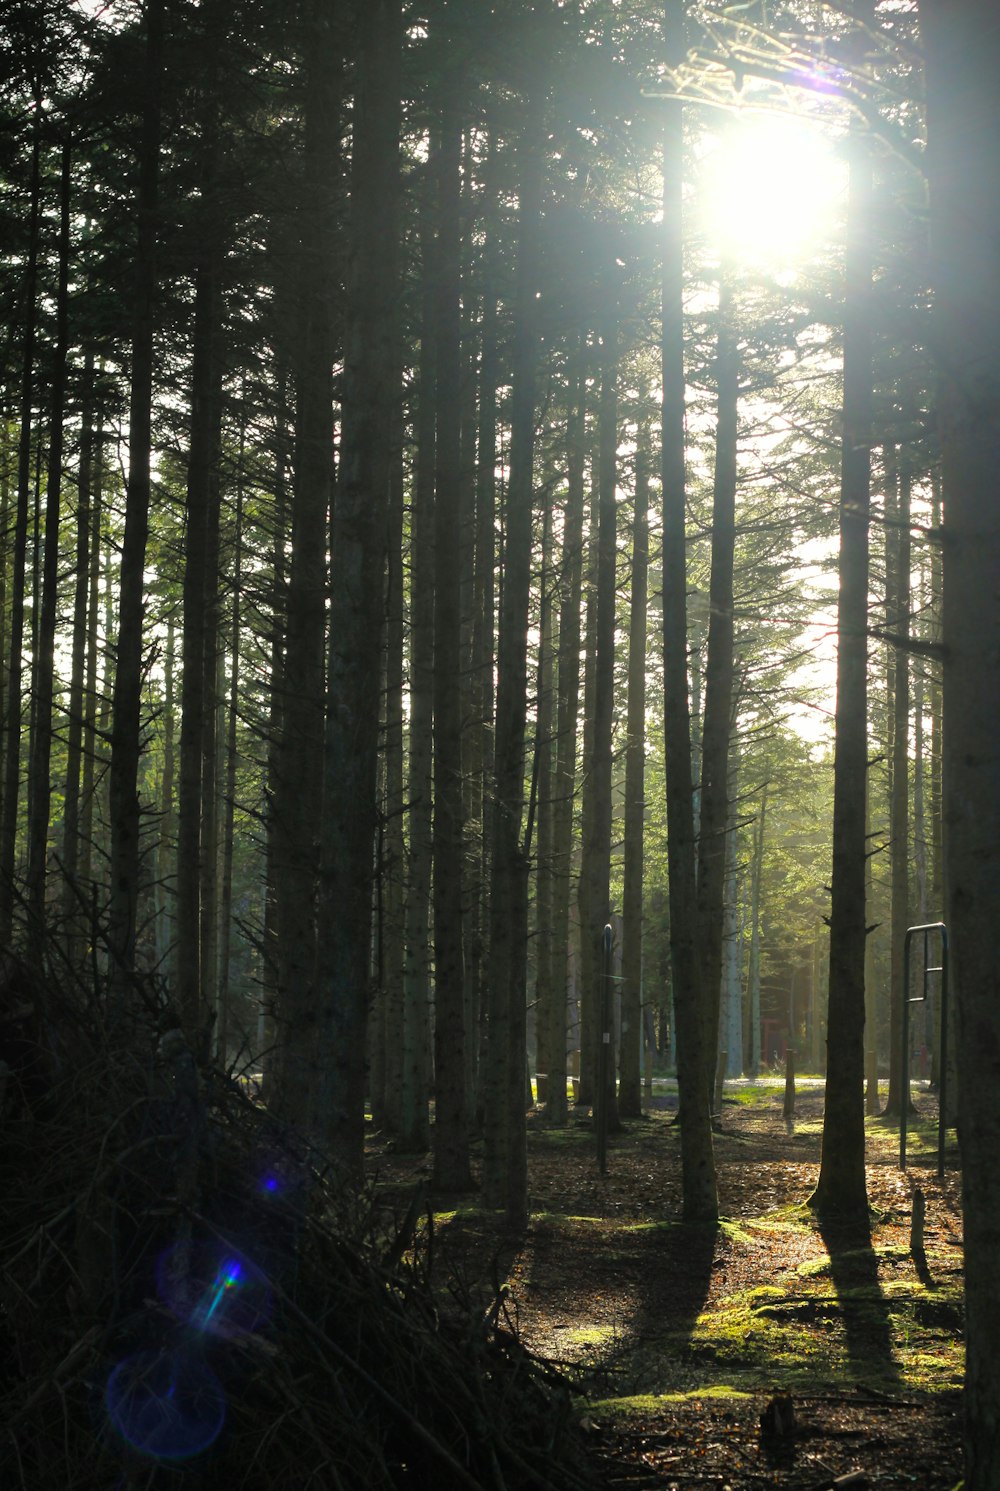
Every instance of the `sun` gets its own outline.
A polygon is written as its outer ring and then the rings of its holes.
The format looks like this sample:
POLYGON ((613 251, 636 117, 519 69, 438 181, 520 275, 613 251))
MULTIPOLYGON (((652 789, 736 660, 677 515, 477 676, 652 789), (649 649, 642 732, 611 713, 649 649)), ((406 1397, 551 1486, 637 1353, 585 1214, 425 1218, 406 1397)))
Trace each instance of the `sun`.
POLYGON ((696 206, 703 235, 720 256, 734 263, 778 273, 800 266, 832 239, 846 193, 846 167, 831 128, 805 115, 755 113, 749 110, 734 116, 707 142, 696 206))

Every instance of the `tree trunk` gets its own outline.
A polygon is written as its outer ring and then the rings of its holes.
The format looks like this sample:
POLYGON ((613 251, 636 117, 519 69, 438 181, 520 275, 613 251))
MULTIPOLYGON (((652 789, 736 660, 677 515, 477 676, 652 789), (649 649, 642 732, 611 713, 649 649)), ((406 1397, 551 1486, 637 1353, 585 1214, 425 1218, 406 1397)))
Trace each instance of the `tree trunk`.
POLYGON ((733 294, 726 267, 720 272, 719 319, 716 362, 717 418, 711 540, 710 607, 705 685, 697 878, 701 990, 704 1001, 706 1070, 714 1094, 715 1060, 719 1039, 722 968, 723 911, 727 833, 729 818, 729 760, 733 705, 734 657, 733 582, 737 464, 739 355, 733 318, 733 294))
POLYGON ((627 738, 625 755, 624 858, 623 868, 621 1032, 619 1109, 621 1117, 641 1117, 642 996, 643 990, 643 894, 645 791, 646 661, 649 548, 648 520, 650 459, 648 418, 641 414, 637 436, 632 544, 628 658, 627 738))
POLYGON ((739 888, 738 849, 738 807, 737 800, 738 750, 731 750, 730 782, 723 905, 722 1007, 725 1012, 725 1030, 721 1042, 728 1054, 726 1076, 737 1078, 743 1074, 744 1033, 741 952, 742 939, 738 904, 739 888))
POLYGON ((429 191, 421 204, 422 304, 415 432, 416 450, 414 488, 410 525, 410 641, 408 870, 405 915, 405 940, 403 1048, 402 1145, 416 1152, 429 1146, 429 911, 431 888, 433 680, 434 486, 436 415, 434 390, 436 355, 432 215, 429 191))
POLYGON ((92 891, 95 810, 99 763, 98 758, 99 742, 97 729, 99 712, 98 673, 101 602, 100 584, 101 580, 104 519, 103 503, 105 431, 99 403, 95 434, 89 568, 89 581, 84 705, 83 760, 81 791, 79 878, 81 890, 85 895, 92 891))
POLYGON ((68 300, 71 188, 71 146, 65 140, 61 152, 56 333, 52 371, 50 440, 47 466, 44 547, 38 643, 33 662, 33 695, 37 712, 32 738, 29 771, 27 904, 29 957, 40 967, 46 938, 46 893, 51 787, 50 775, 55 695, 55 644, 58 599, 60 519, 68 347, 68 300))
POLYGON ((580 680, 580 606, 582 593, 585 441, 585 378, 582 371, 583 351, 582 339, 576 340, 570 373, 570 403, 567 426, 567 493, 563 529, 556 707, 556 756, 553 789, 553 880, 551 958, 552 1003, 549 1012, 546 1122, 563 1126, 568 1116, 567 1086, 566 1019, 569 979, 570 907, 572 892, 573 829, 580 680))
MULTIPOLYGON (((270 590, 272 611, 268 649, 270 665, 270 692, 267 721, 267 780, 273 792, 279 774, 283 732, 283 678, 285 623, 286 550, 288 519, 287 481, 289 460, 288 449, 287 368, 279 356, 275 421, 274 507, 270 590)), ((263 1074, 265 1095, 269 1098, 271 1082, 275 1067, 280 969, 279 934, 280 897, 279 892, 281 841, 274 813, 269 812, 265 824, 264 912, 261 957, 262 990, 258 1012, 255 1059, 263 1074)))
MULTIPOLYGON (((581 938, 581 963, 584 980, 589 980, 591 1007, 595 1015, 595 1048, 591 1055, 595 1113, 603 1102, 609 1132, 618 1127, 614 1001, 602 998, 604 930, 611 916, 610 892, 612 797, 617 531, 618 348, 617 308, 609 308, 602 338, 599 419, 598 523, 597 537, 594 646, 594 682, 591 745, 588 775, 590 806, 581 872, 581 938), (597 1087, 601 1047, 607 1047, 606 1089, 603 1095, 597 1087)), ((616 296, 616 286, 607 285, 608 301, 616 296)))
POLYGON ((81 920, 79 869, 81 849, 80 831, 81 787, 84 746, 84 717, 87 656, 92 514, 92 487, 94 468, 95 371, 93 353, 88 349, 84 356, 80 419, 80 447, 77 490, 75 559, 73 581, 73 611, 62 852, 63 872, 62 909, 66 927, 66 950, 70 967, 77 967, 83 943, 81 920))
POLYGON ((928 157, 931 187, 932 258, 935 289, 933 348, 938 361, 944 496, 944 761, 948 911, 958 1026, 966 1304, 966 1374, 965 1379, 966 1491, 992 1491, 1000 1482, 1000 1295, 995 1286, 997 1240, 1000 1235, 1000 1086, 1000 966, 995 949, 1000 920, 1000 759, 997 752, 997 722, 1000 717, 1000 607, 996 595, 1000 561, 1000 261, 995 248, 1000 237, 1000 39, 994 6, 983 0, 966 0, 947 6, 923 0, 920 9, 928 67, 928 157))
POLYGON ((580 829, 580 849, 576 907, 580 931, 578 973, 580 1040, 578 1106, 589 1106, 594 1103, 597 1066, 597 1011, 595 1007, 599 986, 593 974, 592 940, 598 912, 593 909, 591 899, 594 880, 591 859, 597 845, 593 827, 595 784, 593 769, 597 660, 597 598, 599 543, 599 474, 597 461, 591 458, 586 567, 583 609, 583 716, 581 750, 580 829))
POLYGON ((909 1093, 902 1092, 902 1048, 903 1002, 910 994, 904 987, 904 945, 909 919, 909 656, 905 643, 910 631, 910 473, 905 455, 899 461, 897 476, 898 493, 893 528, 887 532, 887 543, 891 542, 894 548, 892 611, 887 617, 887 631, 904 640, 894 646, 892 656, 892 711, 890 794, 890 865, 891 889, 890 936, 890 1038, 889 1088, 885 1114, 899 1117, 904 1101, 909 1108, 909 1093))
POLYGON ((535 1006, 536 1070, 547 1074, 549 1070, 549 1037, 553 1027, 552 1008, 554 997, 552 978, 553 842, 553 795, 552 766, 554 741, 553 576, 551 560, 553 542, 552 503, 547 501, 543 518, 539 611, 539 633, 535 720, 534 779, 536 784, 537 830, 535 917, 535 947, 536 969, 535 1006))
POLYGON ((17 496, 10 578, 10 636, 7 664, 3 798, 0 816, 0 944, 9 945, 13 933, 18 820, 19 812, 22 717, 22 671, 28 526, 31 485, 32 422, 35 373, 34 362, 37 325, 37 283, 40 205, 40 139, 41 107, 36 109, 32 148, 29 231, 23 293, 25 316, 21 362, 20 425, 18 452, 17 496))
POLYGON ((271 1100, 283 1118, 317 1138, 323 1125, 323 1086, 329 1079, 328 1053, 321 1050, 327 1032, 316 983, 316 907, 323 777, 325 603, 327 584, 328 517, 333 483, 332 371, 336 345, 333 320, 336 225, 332 200, 340 169, 341 41, 325 0, 312 0, 305 13, 304 175, 299 208, 297 343, 293 349, 296 418, 290 554, 285 619, 285 652, 281 677, 282 734, 276 758, 272 800, 277 901, 279 984, 277 1010, 280 1047, 274 1064, 275 1090, 271 1100))
MULTIPOLYGON (((671 954, 678 1055, 677 1063, 681 1129, 683 1214, 686 1220, 713 1219, 719 1214, 711 1122, 710 1082, 713 1069, 705 1043, 704 998, 698 956, 694 821, 686 622, 685 485, 685 394, 683 322, 683 243, 681 197, 683 166, 682 110, 679 102, 664 105, 663 147, 662 410, 664 744, 666 779, 671 954)), ((684 0, 666 0, 665 19, 666 55, 672 60, 684 55, 684 0)))
POLYGON ((402 31, 400 0, 362 0, 358 10, 358 73, 355 98, 351 183, 353 212, 349 253, 341 470, 334 515, 331 574, 329 693, 324 765, 325 785, 317 993, 325 1047, 309 1057, 319 1105, 313 1116, 338 1163, 354 1177, 363 1170, 367 1008, 371 985, 373 871, 378 810, 377 764, 387 504, 398 362, 397 346, 400 74, 402 31))
POLYGON ((496 590, 496 531, 497 389, 501 377, 498 302, 501 274, 498 218, 499 196, 496 141, 491 133, 484 171, 483 233, 485 238, 477 440, 475 559, 473 610, 470 766, 480 839, 470 890, 470 919, 471 941, 467 971, 470 1000, 477 1013, 477 1027, 469 1030, 469 1039, 476 1038, 476 1116, 481 1119, 483 1070, 488 1027, 484 1017, 488 996, 484 975, 488 960, 487 935, 491 850, 490 792, 493 775, 494 674, 496 590))
MULTIPOLYGON (((214 981, 203 983, 202 932, 202 896, 207 848, 203 838, 206 770, 212 754, 208 748, 214 729, 215 674, 218 572, 219 494, 222 375, 219 334, 221 310, 218 257, 210 243, 196 274, 184 560, 181 710, 178 797, 176 970, 179 1011, 189 1038, 199 1048, 214 981)), ((211 182, 215 164, 206 165, 205 177, 211 182)), ((205 148, 214 155, 214 145, 209 141, 205 148)))
MULTIPOLYGON (((761 900, 768 786, 766 781, 762 789, 759 813, 754 835, 754 848, 751 872, 750 935, 747 978, 750 1031, 750 1053, 749 1074, 753 1079, 759 1075, 762 1061, 760 935, 761 900)), ((765 1061, 767 1053, 763 1053, 765 1061)))
POLYGON ((435 970, 435 1082, 434 1183, 442 1191, 463 1191, 471 1186, 466 1098, 462 877, 464 847, 462 774, 461 603, 462 484, 461 479, 461 122, 458 104, 458 74, 453 60, 445 80, 437 161, 438 221, 436 264, 436 375, 437 427, 434 526, 435 559, 433 700, 434 716, 433 911, 435 970))
POLYGON ((868 584, 872 370, 871 216, 872 170, 868 144, 855 129, 850 163, 844 325, 843 423, 840 519, 837 686, 835 736, 833 844, 826 1093, 820 1175, 810 1202, 821 1215, 840 1214, 867 1215, 864 1115, 864 1067, 866 900, 865 894, 866 836, 868 584))
POLYGON ((157 279, 156 256, 164 8, 162 0, 150 0, 146 7, 146 47, 143 121, 139 160, 138 239, 134 268, 133 315, 125 523, 119 574, 118 628, 113 691, 109 805, 110 827, 110 942, 113 986, 123 991, 134 968, 140 869, 140 807, 137 782, 141 748, 141 702, 146 549, 151 485, 152 409, 154 353, 154 304, 157 279))
MULTIPOLYGON (((404 531, 403 410, 401 398, 397 398, 394 411, 387 513, 387 539, 384 792, 383 807, 384 832, 381 871, 383 882, 383 924, 379 994, 382 1085, 377 1104, 382 1125, 390 1134, 399 1135, 402 1123, 403 1047, 403 974, 405 957, 404 720, 404 652, 405 640, 403 542, 404 531)), ((398 387, 403 385, 397 360, 398 387)), ((373 1115, 377 1093, 373 1086, 373 1115)))
POLYGON ((219 812, 221 825, 220 888, 218 911, 218 945, 215 1006, 215 1042, 219 1060, 225 1065, 229 1064, 233 901, 234 883, 235 815, 237 776, 237 735, 240 701, 244 498, 243 485, 246 408, 244 403, 241 407, 240 449, 234 522, 232 574, 233 578, 230 613, 228 700, 225 709, 225 745, 221 774, 222 788, 219 812))
POLYGON ((524 1080, 526 1059, 525 1044, 524 970, 526 965, 527 862, 521 838, 523 813, 528 633, 532 542, 534 430, 536 398, 537 335, 535 296, 539 275, 539 237, 542 179, 541 99, 529 98, 519 140, 519 230, 516 273, 512 366, 510 474, 506 502, 502 600, 499 632, 490 926, 491 1027, 500 1037, 496 1045, 490 1041, 487 1110, 495 1103, 498 1110, 486 1130, 483 1185, 488 1202, 503 1202, 511 1226, 523 1226, 527 1216, 527 1169, 524 1080))

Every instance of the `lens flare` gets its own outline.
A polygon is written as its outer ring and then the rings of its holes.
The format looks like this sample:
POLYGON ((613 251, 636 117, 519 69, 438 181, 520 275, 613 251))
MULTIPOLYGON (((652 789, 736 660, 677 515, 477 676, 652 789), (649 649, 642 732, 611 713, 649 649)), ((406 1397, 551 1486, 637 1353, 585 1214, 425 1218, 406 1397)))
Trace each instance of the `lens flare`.
POLYGON ((228 1253, 212 1243, 191 1244, 181 1241, 161 1255, 157 1265, 157 1281, 159 1297, 177 1320, 199 1332, 230 1339, 259 1331, 270 1317, 272 1309, 271 1289, 263 1273, 245 1256, 228 1253))
POLYGON ((208 1365, 182 1349, 142 1351, 120 1363, 111 1373, 105 1391, 106 1412, 114 1429, 135 1451, 159 1460, 182 1460, 200 1454, 214 1443, 222 1429, 226 1413, 226 1397, 220 1382, 208 1365))

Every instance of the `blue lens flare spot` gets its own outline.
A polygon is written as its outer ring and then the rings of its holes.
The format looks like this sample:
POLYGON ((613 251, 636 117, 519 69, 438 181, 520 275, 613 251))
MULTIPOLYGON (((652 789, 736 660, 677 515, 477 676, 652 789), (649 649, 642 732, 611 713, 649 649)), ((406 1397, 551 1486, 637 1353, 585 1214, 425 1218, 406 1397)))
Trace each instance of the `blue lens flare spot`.
POLYGON ((272 1311, 272 1294, 266 1276, 246 1258, 223 1252, 220 1248, 204 1243, 193 1246, 181 1242, 162 1254, 156 1267, 159 1297, 178 1321, 197 1330, 232 1339, 257 1331, 268 1321, 272 1311))
POLYGON ((200 1454, 214 1443, 222 1429, 226 1412, 225 1392, 214 1372, 203 1362, 181 1350, 149 1350, 125 1359, 111 1372, 105 1391, 106 1412, 114 1429, 134 1450, 159 1460, 182 1460, 200 1454))

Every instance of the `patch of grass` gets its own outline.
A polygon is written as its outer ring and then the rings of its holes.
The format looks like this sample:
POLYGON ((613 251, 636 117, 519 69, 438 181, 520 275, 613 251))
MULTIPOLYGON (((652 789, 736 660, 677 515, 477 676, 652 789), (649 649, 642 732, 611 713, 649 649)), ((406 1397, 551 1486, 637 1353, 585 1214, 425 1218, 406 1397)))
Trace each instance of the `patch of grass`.
POLYGON ((725 1088, 725 1102, 748 1106, 771 1102, 781 1095, 780 1089, 772 1085, 748 1085, 740 1088, 725 1088))
POLYGON ((560 1332, 560 1344, 565 1347, 586 1348, 600 1348, 614 1339, 619 1334, 613 1325, 595 1325, 570 1328, 560 1332))
POLYGON ((777 1234, 788 1233, 811 1234, 817 1231, 815 1217, 806 1204, 797 1202, 789 1205, 771 1210, 754 1217, 744 1219, 743 1225, 752 1233, 777 1234))
POLYGON ((682 1391, 632 1395, 594 1400, 578 1405, 589 1413, 603 1420, 610 1419, 626 1420, 637 1417, 644 1420, 652 1418, 665 1407, 703 1400, 746 1400, 754 1395, 729 1383, 717 1382, 682 1391))

